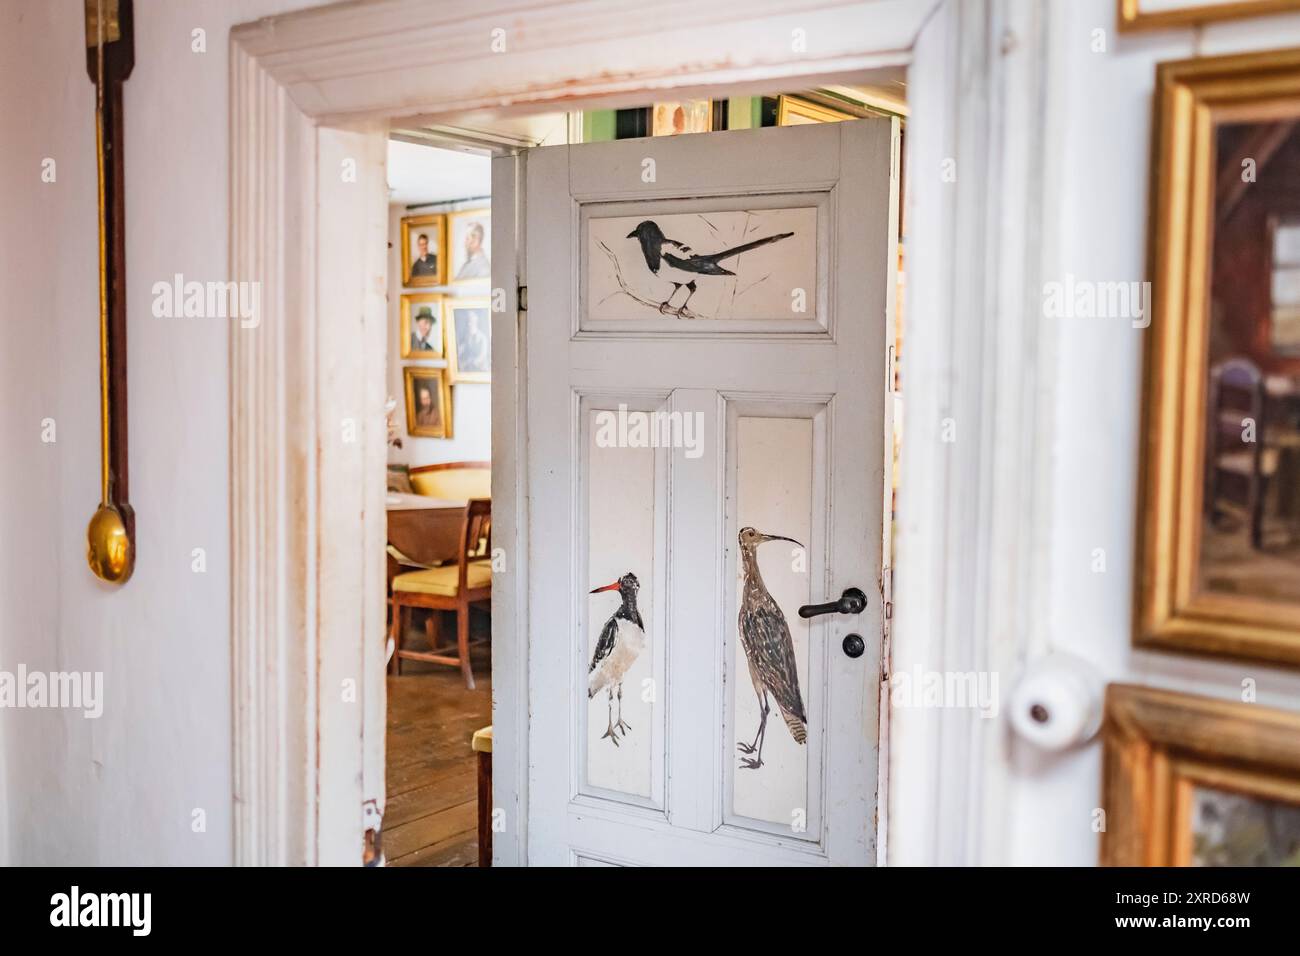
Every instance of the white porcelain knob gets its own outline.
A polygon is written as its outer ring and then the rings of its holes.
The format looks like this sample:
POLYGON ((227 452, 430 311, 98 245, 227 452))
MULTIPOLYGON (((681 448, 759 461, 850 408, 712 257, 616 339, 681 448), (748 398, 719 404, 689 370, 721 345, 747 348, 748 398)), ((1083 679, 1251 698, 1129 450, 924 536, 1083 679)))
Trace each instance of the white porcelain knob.
POLYGON ((1102 715, 1103 685, 1098 675, 1086 661, 1060 652, 1054 652, 1031 663, 1014 688, 1010 702, 1012 725, 1020 737, 1043 750, 1060 751, 1086 743, 1098 732, 1102 715))

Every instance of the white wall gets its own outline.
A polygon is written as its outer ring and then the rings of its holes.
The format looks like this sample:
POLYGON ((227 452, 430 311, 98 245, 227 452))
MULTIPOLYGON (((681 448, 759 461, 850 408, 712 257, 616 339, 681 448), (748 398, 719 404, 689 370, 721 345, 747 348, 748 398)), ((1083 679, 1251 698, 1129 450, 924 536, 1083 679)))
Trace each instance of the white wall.
MULTIPOLYGON (((433 366, 434 362, 404 359, 400 357, 401 334, 400 297, 404 291, 444 291, 449 295, 485 296, 489 294, 488 282, 455 289, 424 289, 404 290, 402 284, 400 218, 408 214, 404 205, 394 204, 389 206, 389 300, 390 332, 388 364, 389 394, 399 402, 394 416, 403 444, 402 448, 389 447, 389 461, 414 466, 452 461, 489 461, 491 457, 491 436, 490 383, 461 383, 452 385, 453 436, 447 440, 413 436, 407 433, 403 369, 407 366, 433 366)), ((419 209, 418 213, 443 211, 444 207, 440 205, 419 209)), ((486 166, 491 161, 485 157, 482 161, 486 166)), ((457 208, 452 203, 447 209, 457 208)))
MULTIPOLYGON (((1124 321, 1064 320, 1054 365, 1062 398, 1055 412, 1051 541, 1051 642, 1094 662, 1109 681, 1123 679, 1239 700, 1243 678, 1257 680, 1260 704, 1300 708, 1300 675, 1258 665, 1201 661, 1165 653, 1135 652, 1130 645, 1143 333, 1124 321), (1091 570, 1093 548, 1106 549, 1106 573, 1091 570)), ((1112 0, 1054 0, 1065 13, 1057 22, 1061 69, 1067 78, 1065 136, 1044 145, 1045 150, 1059 150, 1064 167, 1058 247, 1060 272, 1091 280, 1132 280, 1144 274, 1154 69, 1157 62, 1197 55, 1197 37, 1190 28, 1120 37, 1114 29, 1116 5, 1112 0), (1091 53, 1093 30, 1106 29, 1107 53, 1091 53)), ((1094 743, 1083 751, 1058 759, 1039 759, 1026 748, 1014 747, 1007 804, 1009 847, 991 849, 992 854, 1014 864, 1092 864, 1097 860, 1097 838, 1089 825, 1100 794, 1100 746, 1094 743)), ((1203 30, 1198 53, 1206 55, 1300 45, 1300 15, 1219 24, 1203 30)))
POLYGON ((231 862, 231 727, 228 541, 228 330, 224 321, 155 319, 150 286, 179 272, 198 280, 226 278, 229 26, 311 4, 297 0, 136 0, 136 66, 125 87, 125 131, 131 492, 137 516, 138 559, 133 579, 120 590, 100 585, 85 566, 85 526, 98 499, 98 314, 93 89, 86 71, 81 3, 0 0, 0 249, 6 311, 0 326, 0 448, 0 668, 102 670, 106 708, 98 721, 65 711, 14 710, 0 715, 0 834, 13 864, 222 864, 231 862), (41 420, 57 421, 57 442, 41 443, 41 420), (57 182, 41 183, 41 161, 56 159, 57 182), (190 570, 194 548, 206 549, 206 574, 190 570), (192 30, 206 30, 206 53, 191 52, 192 30), (206 810, 206 833, 191 832, 192 810, 206 810))

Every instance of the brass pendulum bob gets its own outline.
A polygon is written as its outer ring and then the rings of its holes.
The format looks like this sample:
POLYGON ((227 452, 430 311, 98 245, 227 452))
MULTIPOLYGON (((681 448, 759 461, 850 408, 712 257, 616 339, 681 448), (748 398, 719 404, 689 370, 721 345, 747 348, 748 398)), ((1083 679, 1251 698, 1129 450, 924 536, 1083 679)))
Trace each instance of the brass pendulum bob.
POLYGON ((121 584, 130 578, 134 564, 134 546, 122 513, 113 502, 110 462, 110 417, 107 228, 107 211, 105 202, 104 83, 104 20, 102 4, 99 0, 97 12, 97 82, 96 133, 99 221, 100 381, 101 416, 101 501, 88 526, 88 564, 95 575, 106 582, 121 584))

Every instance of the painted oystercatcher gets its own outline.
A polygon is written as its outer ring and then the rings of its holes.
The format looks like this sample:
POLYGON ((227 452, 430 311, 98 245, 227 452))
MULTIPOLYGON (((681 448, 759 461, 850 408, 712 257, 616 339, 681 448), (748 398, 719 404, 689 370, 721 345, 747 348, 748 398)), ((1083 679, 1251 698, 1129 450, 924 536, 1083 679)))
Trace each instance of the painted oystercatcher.
POLYGON ((621 716, 622 680, 645 646, 644 626, 636 604, 639 582, 634 573, 628 572, 611 584, 593 589, 590 594, 617 590, 621 597, 621 604, 604 625, 589 668, 589 700, 603 689, 608 693, 607 730, 601 739, 610 738, 615 745, 619 744, 616 729, 626 734, 631 728, 621 716), (615 689, 617 689, 619 717, 615 722, 612 717, 615 689))

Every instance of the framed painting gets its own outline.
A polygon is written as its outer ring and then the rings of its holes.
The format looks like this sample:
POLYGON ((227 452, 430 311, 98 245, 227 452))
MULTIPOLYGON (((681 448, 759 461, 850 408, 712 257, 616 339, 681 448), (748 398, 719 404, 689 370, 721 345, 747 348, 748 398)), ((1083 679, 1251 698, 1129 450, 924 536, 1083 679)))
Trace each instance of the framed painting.
POLYGON ((1300 665, 1300 353, 1300 86, 1300 49, 1165 63, 1158 68, 1149 270, 1153 288, 1146 347, 1134 641, 1141 646, 1300 665))
POLYGON ((444 301, 444 323, 446 339, 445 351, 448 358, 452 383, 488 383, 491 379, 491 318, 490 301, 487 297, 477 298, 449 298, 444 301))
POLYGON ((446 368, 408 366, 403 369, 404 378, 408 434, 414 437, 443 438, 453 438, 453 412, 450 386, 446 368))
POLYGON ((695 133, 710 132, 713 128, 713 104, 711 100, 698 100, 666 102, 655 103, 651 112, 651 136, 668 136, 695 133))
POLYGON ((444 356, 443 347, 444 336, 443 327, 442 295, 435 293, 408 293, 400 296, 400 357, 412 359, 440 359, 444 356))
POLYGON ((436 286, 445 284, 446 268, 445 245, 445 216, 440 214, 405 217, 401 220, 401 236, 403 285, 407 287, 436 286))
POLYGON ((1300 713, 1137 686, 1111 685, 1107 690, 1102 736, 1104 747, 1102 810, 1105 814, 1101 842, 1101 864, 1114 866, 1300 866, 1300 713))
POLYGON ((1300 0, 1118 0, 1118 23, 1121 31, 1129 31, 1187 26, 1228 19, 1300 11, 1300 0))
POLYGON ((448 214, 449 272, 451 282, 458 283, 468 281, 488 281, 491 275, 490 254, 491 211, 486 208, 459 211, 448 214))
POLYGON ((776 125, 781 126, 790 126, 829 122, 835 122, 856 119, 852 114, 797 96, 781 95, 778 99, 776 125))

